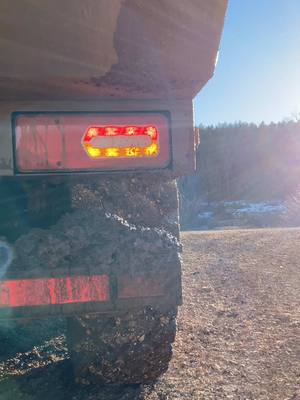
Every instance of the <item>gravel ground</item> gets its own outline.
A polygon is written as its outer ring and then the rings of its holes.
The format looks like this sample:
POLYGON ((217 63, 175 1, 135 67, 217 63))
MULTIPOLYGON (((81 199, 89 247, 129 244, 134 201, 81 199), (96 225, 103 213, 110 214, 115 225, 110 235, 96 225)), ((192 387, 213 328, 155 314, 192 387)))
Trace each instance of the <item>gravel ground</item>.
MULTIPOLYGON (((80 388, 74 385, 63 333, 64 325, 60 327, 60 334, 53 338, 47 336, 42 328, 39 340, 37 340, 36 323, 29 323, 22 331, 23 336, 34 332, 33 344, 26 336, 26 345, 21 353, 13 354, 13 344, 6 340, 5 346, 10 346, 10 351, 2 348, 0 352, 0 400, 85 400, 140 399, 151 400, 184 399, 300 400, 300 229, 268 229, 264 230, 242 230, 183 233, 184 257, 183 281, 184 285, 184 306, 179 310, 178 331, 173 358, 169 370, 155 386, 133 386, 121 387, 117 386, 80 388)), ((6 326, 0 329, 1 343, 10 328, 6 326)), ((14 326, 14 338, 18 343, 17 350, 23 349, 14 326)))

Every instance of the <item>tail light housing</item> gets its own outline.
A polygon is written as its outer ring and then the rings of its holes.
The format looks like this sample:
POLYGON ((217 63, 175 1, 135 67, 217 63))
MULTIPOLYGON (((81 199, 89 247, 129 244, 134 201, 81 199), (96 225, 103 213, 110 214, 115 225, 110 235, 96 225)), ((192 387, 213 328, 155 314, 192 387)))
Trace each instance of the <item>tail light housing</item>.
POLYGON ((170 134, 169 117, 164 113, 50 113, 21 113, 14 116, 14 122, 16 165, 18 172, 23 173, 77 171, 125 170, 166 168, 171 161, 170 134))

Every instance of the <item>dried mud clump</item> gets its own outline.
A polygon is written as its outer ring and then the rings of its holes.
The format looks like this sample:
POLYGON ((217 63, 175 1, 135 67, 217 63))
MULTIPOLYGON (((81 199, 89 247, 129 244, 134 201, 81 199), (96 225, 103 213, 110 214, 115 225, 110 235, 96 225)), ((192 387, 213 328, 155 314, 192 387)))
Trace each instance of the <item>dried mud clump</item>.
POLYGON ((84 274, 95 273, 131 272, 135 273, 141 270, 150 271, 161 266, 167 271, 169 267, 177 270, 176 265, 180 267, 178 233, 178 209, 177 188, 175 180, 151 179, 147 177, 119 177, 87 179, 84 183, 82 181, 69 183, 71 196, 71 212, 65 214, 54 224, 47 229, 33 228, 26 234, 19 237, 15 244, 15 255, 13 263, 9 269, 8 276, 15 277, 21 273, 23 277, 30 277, 59 274, 78 274, 81 270, 84 274))
POLYGON ((107 212, 120 216, 132 224, 144 226, 152 228, 162 228, 176 236, 179 236, 178 213, 178 198, 176 181, 163 179, 156 175, 148 175, 134 176, 130 177, 120 176, 90 180, 84 183, 80 182, 72 186, 72 199, 73 207, 80 208, 89 208, 96 207, 102 209, 107 212))
POLYGON ((104 212, 104 210, 94 208, 89 210, 79 209, 61 218, 57 224, 46 230, 38 229, 33 229, 30 233, 19 238, 15 245, 15 259, 8 273, 12 275, 21 271, 31 276, 49 273, 49 268, 53 271, 60 270, 73 274, 83 269, 88 272, 95 272, 110 273, 114 270, 122 270, 122 272, 135 272, 143 269, 152 270, 155 265, 162 265, 167 268, 168 266, 172 267, 180 262, 179 257, 180 245, 175 237, 162 229, 156 229, 134 226, 123 219, 104 212))

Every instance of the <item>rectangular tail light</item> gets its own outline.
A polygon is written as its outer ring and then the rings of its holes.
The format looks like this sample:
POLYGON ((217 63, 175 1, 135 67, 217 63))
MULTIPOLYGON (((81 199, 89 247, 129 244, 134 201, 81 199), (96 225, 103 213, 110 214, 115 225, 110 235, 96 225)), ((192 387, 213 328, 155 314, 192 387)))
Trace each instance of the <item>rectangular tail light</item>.
POLYGON ((170 130, 168 117, 163 113, 63 113, 20 113, 14 116, 16 167, 18 172, 25 173, 43 172, 121 170, 166 168, 170 162, 170 130))

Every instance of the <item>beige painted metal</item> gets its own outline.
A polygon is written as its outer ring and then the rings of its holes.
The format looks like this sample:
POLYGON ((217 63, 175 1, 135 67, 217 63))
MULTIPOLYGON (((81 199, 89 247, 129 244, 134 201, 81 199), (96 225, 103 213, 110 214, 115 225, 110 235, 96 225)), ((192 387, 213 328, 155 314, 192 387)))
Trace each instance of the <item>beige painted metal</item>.
POLYGON ((19 111, 113 111, 170 111, 172 118, 172 138, 173 172, 179 176, 190 171, 194 167, 195 149, 195 138, 193 130, 193 120, 192 99, 213 74, 228 0, 16 0, 0 0, 0 175, 13 175, 13 146, 11 113, 19 111))
POLYGON ((0 0, 0 99, 75 98, 105 97, 128 98, 166 98, 170 97, 191 98, 198 92, 213 74, 227 4, 227 0, 16 0, 0 0))
POLYGON ((53 111, 62 112, 110 112, 114 111, 125 112, 133 112, 144 111, 153 112, 166 111, 170 112, 171 120, 172 146, 172 165, 169 171, 175 175, 182 175, 191 171, 194 167, 194 162, 195 143, 193 125, 193 115, 192 100, 178 99, 180 100, 104 100, 92 101, 88 100, 74 101, 28 101, 0 102, 0 127, 1 131, 0 162, 0 176, 10 176, 14 174, 13 163, 12 117, 13 112, 49 112, 53 111))

